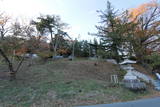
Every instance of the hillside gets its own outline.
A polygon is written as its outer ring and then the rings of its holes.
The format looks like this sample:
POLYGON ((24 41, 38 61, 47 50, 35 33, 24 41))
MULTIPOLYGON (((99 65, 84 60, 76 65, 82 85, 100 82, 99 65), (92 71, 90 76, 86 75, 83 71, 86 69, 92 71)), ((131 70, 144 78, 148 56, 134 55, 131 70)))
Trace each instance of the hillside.
MULTIPOLYGON (((63 107, 71 107, 75 105, 89 105, 107 103, 123 101, 133 100, 151 96, 157 94, 156 92, 149 88, 146 92, 140 93, 135 93, 123 88, 121 85, 114 86, 110 84, 110 75, 115 74, 120 76, 119 72, 119 68, 117 66, 104 61, 77 60, 73 61, 68 61, 66 58, 65 60, 49 61, 46 63, 35 63, 32 67, 27 67, 26 61, 20 71, 17 75, 17 80, 13 81, 8 81, 4 71, 0 70, 0 106, 5 107, 63 107)), ((3 68, 4 70, 4 65, 3 68)))

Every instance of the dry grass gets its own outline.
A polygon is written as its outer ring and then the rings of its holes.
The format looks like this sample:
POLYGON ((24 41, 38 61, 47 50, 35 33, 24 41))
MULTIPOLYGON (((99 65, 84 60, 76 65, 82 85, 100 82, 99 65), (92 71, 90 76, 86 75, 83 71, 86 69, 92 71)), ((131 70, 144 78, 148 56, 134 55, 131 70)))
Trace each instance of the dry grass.
MULTIPOLYGON (((40 63, 39 61, 30 67, 26 66, 27 62, 24 63, 20 71, 17 75, 17 80, 11 82, 2 78, 0 82, 0 107, 57 107, 71 107, 77 105, 90 105, 108 103, 123 101, 133 100, 154 94, 149 90, 143 93, 135 93, 128 90, 120 86, 110 87, 109 83, 110 81, 110 75, 115 74, 119 74, 119 67, 104 61, 100 61, 80 60, 70 61, 66 60, 49 61, 46 63, 40 63)), ((5 77, 4 72, 0 70, 1 77, 5 77)), ((2 69, 1 65, 0 69, 2 69)))

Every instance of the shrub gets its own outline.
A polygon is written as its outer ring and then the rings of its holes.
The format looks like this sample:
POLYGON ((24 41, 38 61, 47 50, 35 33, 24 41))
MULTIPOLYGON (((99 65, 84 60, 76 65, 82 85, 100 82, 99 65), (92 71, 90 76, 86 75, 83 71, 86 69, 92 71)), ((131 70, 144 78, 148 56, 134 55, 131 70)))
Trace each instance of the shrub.
POLYGON ((126 71, 122 69, 120 69, 119 72, 119 74, 118 74, 120 78, 120 80, 122 80, 127 72, 128 71, 126 71))
POLYGON ((160 54, 156 53, 155 53, 151 54, 151 55, 146 57, 146 60, 149 60, 147 61, 154 71, 155 70, 160 69, 160 54))
POLYGON ((130 56, 129 59, 132 60, 136 60, 138 59, 134 56, 130 56))
POLYGON ((44 52, 39 52, 37 53, 38 55, 41 59, 45 60, 52 57, 53 56, 53 52, 47 51, 42 51, 44 52))
POLYGON ((100 49, 97 51, 98 56, 100 56, 102 58, 108 58, 108 56, 104 50, 100 49))

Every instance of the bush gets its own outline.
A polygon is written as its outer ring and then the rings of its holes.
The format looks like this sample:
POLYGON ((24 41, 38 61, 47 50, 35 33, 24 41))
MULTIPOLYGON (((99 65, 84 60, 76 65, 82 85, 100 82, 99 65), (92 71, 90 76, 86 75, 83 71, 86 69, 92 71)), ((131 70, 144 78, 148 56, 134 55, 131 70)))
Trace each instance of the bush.
POLYGON ((148 60, 148 62, 152 68, 155 68, 160 67, 160 54, 156 53, 154 53, 149 56, 147 56, 146 60, 148 60))
POLYGON ((134 56, 130 56, 129 59, 131 60, 135 60, 136 62, 137 58, 134 56))
POLYGON ((126 74, 128 72, 122 69, 120 69, 118 74, 120 78, 120 80, 122 80, 126 74))
POLYGON ((107 58, 108 56, 104 50, 99 49, 97 52, 98 56, 100 56, 100 58, 107 58))
POLYGON ((45 60, 52 57, 53 56, 53 52, 47 51, 42 51, 44 52, 39 52, 37 53, 38 55, 41 59, 45 60))

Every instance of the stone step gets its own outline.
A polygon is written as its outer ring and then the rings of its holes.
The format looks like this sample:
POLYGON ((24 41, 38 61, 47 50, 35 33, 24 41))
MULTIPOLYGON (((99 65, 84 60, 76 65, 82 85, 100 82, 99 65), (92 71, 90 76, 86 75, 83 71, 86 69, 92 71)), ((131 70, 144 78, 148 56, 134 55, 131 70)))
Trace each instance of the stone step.
POLYGON ((160 83, 160 80, 156 80, 154 81, 160 83))
POLYGON ((135 69, 133 69, 135 68, 130 65, 121 65, 121 68, 127 71, 128 73, 127 72, 126 76, 132 76, 132 75, 142 79, 146 82, 148 83, 152 83, 153 86, 154 84, 155 89, 159 91, 160 91, 160 80, 155 80, 151 78, 151 77, 140 72, 135 69))
POLYGON ((154 88, 158 91, 160 91, 160 87, 156 87, 154 88))
POLYGON ((160 85, 160 83, 158 82, 154 82, 154 84, 156 84, 160 85))
POLYGON ((160 87, 159 83, 158 85, 154 84, 155 87, 160 87))
POLYGON ((154 83, 155 89, 155 90, 160 91, 160 80, 154 80, 153 85, 154 83))
POLYGON ((160 86, 160 81, 154 81, 153 83, 160 86))

